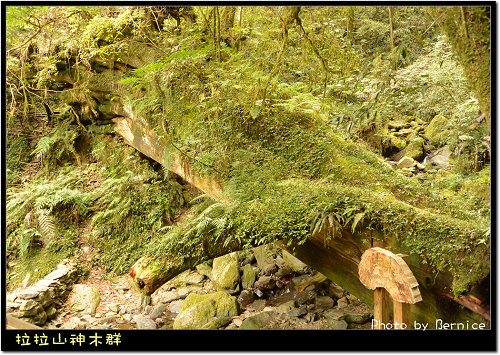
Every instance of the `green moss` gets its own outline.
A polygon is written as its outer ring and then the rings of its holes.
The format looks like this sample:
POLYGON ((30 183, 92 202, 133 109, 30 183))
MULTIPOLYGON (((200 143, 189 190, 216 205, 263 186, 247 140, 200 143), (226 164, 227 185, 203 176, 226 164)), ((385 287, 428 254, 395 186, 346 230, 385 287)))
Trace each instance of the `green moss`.
POLYGON ((446 142, 446 139, 449 135, 450 131, 448 130, 449 122, 447 118, 441 115, 436 115, 427 126, 424 131, 425 136, 429 142, 433 145, 439 146, 446 142))

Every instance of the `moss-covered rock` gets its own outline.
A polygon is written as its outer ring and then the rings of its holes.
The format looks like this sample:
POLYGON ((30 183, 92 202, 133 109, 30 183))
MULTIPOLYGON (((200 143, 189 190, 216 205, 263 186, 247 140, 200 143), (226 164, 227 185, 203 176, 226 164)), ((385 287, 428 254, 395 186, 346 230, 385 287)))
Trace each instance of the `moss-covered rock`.
POLYGON ((407 146, 404 151, 404 156, 410 157, 411 158, 415 160, 420 160, 422 159, 424 154, 423 145, 425 141, 422 137, 417 137, 410 141, 410 142, 407 146))
POLYGON ((238 288, 239 284, 240 277, 238 259, 237 253, 232 253, 213 259, 212 280, 215 284, 218 290, 234 290, 238 288))
POLYGON ((218 329, 225 326, 231 322, 232 318, 230 317, 218 317, 214 319, 202 326, 201 329, 218 329))
POLYGON ((212 294, 201 295, 192 293, 184 301, 176 318, 174 324, 174 329, 194 329, 203 328, 214 329, 224 325, 224 320, 214 321, 213 317, 222 318, 230 318, 239 314, 239 310, 236 297, 232 296, 228 293, 224 291, 220 291, 212 294), (208 325, 209 321, 213 323, 208 325))
POLYGON ((252 287, 256 279, 256 273, 252 266, 249 264, 247 264, 243 267, 242 272, 242 285, 243 289, 246 289, 252 287))
POLYGON ((417 163, 414 159, 410 157, 405 156, 399 160, 396 166, 397 169, 405 169, 414 167, 417 163))
POLYGON ((257 261, 257 264, 259 268, 261 268, 265 265, 274 262, 274 259, 269 245, 263 245, 255 248, 254 249, 254 255, 257 261))
POLYGON ((227 316, 231 317, 239 314, 239 309, 238 305, 237 298, 224 291, 221 291, 208 295, 208 297, 216 302, 216 316, 220 317, 221 316, 227 316))
POLYGON ((439 145, 443 144, 450 133, 449 128, 448 130, 449 124, 449 120, 445 117, 441 115, 436 115, 427 126, 424 131, 425 136, 429 142, 433 145, 439 146, 439 145))
POLYGON ((204 298, 201 302, 195 304, 181 311, 175 319, 173 325, 173 329, 198 329, 205 325, 206 323, 210 322, 216 313, 216 302, 212 299, 208 298, 204 298))

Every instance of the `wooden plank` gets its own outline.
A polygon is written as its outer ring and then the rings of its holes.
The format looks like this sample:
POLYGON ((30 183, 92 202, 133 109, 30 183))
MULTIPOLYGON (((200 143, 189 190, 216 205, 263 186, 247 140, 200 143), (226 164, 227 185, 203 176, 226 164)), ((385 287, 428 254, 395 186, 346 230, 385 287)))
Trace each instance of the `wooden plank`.
POLYGON ((374 318, 375 322, 374 329, 386 329, 381 323, 388 324, 390 321, 390 316, 391 302, 389 293, 383 288, 376 288, 374 291, 374 318))
MULTIPOLYGON (((326 276, 341 287, 355 296, 368 305, 373 306, 373 291, 365 287, 359 280, 358 267, 364 248, 370 247, 351 235, 351 233, 344 231, 341 237, 332 239, 328 250, 323 247, 323 240, 316 237, 302 245, 292 245, 287 247, 285 243, 279 243, 279 246, 288 251, 305 263, 326 276)), ((429 329, 433 328, 435 320, 439 318, 451 322, 485 322, 484 318, 471 310, 464 308, 459 304, 441 293, 444 288, 450 288, 451 278, 447 273, 441 273, 436 277, 425 269, 412 265, 412 269, 419 283, 419 288, 423 301, 415 304, 411 307, 412 321, 423 323, 429 323, 429 329)))
POLYGON ((410 319, 411 311, 411 305, 407 303, 405 303, 394 301, 394 328, 397 329, 410 329, 411 325, 410 319))

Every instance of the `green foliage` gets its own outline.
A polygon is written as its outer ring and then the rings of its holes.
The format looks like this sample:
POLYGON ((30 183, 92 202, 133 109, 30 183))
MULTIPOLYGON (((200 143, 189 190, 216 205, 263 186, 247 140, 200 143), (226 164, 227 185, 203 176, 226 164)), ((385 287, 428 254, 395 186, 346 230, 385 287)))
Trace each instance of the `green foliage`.
MULTIPOLYGON (((7 193, 7 231, 8 235, 13 234, 13 238, 17 235, 21 235, 26 236, 25 229, 35 228, 38 233, 28 233, 34 237, 41 234, 43 240, 43 244, 47 244, 57 236, 57 228, 55 214, 59 211, 64 210, 66 214, 66 218, 72 214, 84 216, 89 212, 90 204, 95 200, 96 195, 92 193, 82 193, 76 186, 85 180, 74 175, 60 175, 55 180, 49 181, 42 179, 33 181, 22 189, 16 192, 12 190, 7 193)), ((16 251, 15 242, 9 250, 16 251)), ((21 251, 26 248, 21 247, 21 251)))
POLYGON ((21 172, 23 167, 23 163, 28 162, 29 152, 29 143, 27 138, 23 136, 9 135, 6 141, 6 160, 7 184, 16 184, 20 182, 20 178, 19 176, 21 172))
POLYGON ((56 125, 52 131, 50 136, 45 136, 40 139, 35 148, 31 154, 37 159, 41 159, 47 168, 50 165, 56 164, 64 160, 65 161, 72 159, 79 161, 79 156, 75 149, 74 144, 76 139, 79 135, 79 129, 75 126, 66 121, 60 124, 56 125))
POLYGON ((181 207, 185 203, 182 188, 176 181, 163 177, 163 173, 155 171, 145 160, 141 160, 133 149, 106 137, 94 138, 94 147, 92 154, 98 161, 99 166, 98 170, 102 180, 98 192, 100 197, 95 201, 94 208, 95 212, 92 217, 93 236, 91 243, 100 249, 100 261, 111 276, 126 273, 135 261, 143 255, 144 249, 150 244, 155 244, 159 236, 159 231, 164 229, 172 223, 181 207))
MULTIPOLYGON (((422 7, 395 8, 395 48, 390 50, 388 7, 355 7, 352 39, 346 37, 346 11, 338 7, 303 7, 299 15, 306 34, 293 23, 288 30, 288 40, 280 63, 274 64, 284 40, 278 20, 284 10, 277 7, 247 7, 241 25, 228 35, 244 34, 245 38, 222 46, 221 57, 215 55, 209 23, 201 23, 207 9, 197 8, 200 23, 179 33, 147 31, 147 8, 82 8, 54 9, 61 17, 55 24, 48 60, 24 61, 23 56, 8 59, 9 67, 18 71, 40 69, 38 89, 51 84, 49 79, 58 61, 69 63, 58 75, 67 75, 66 68, 76 71, 76 85, 62 94, 67 102, 84 106, 97 117, 99 106, 95 97, 112 89, 113 101, 132 107, 168 145, 165 162, 181 155, 197 175, 213 177, 225 186, 223 203, 204 199, 178 220, 184 201, 181 186, 158 168, 154 169, 137 154, 107 137, 92 141, 94 162, 85 171, 94 176, 93 191, 98 197, 92 202, 93 244, 101 250, 100 260, 111 274, 124 273, 145 252, 161 257, 189 257, 201 259, 207 249, 221 247, 241 248, 283 240, 290 245, 304 243, 313 234, 329 231, 332 237, 339 231, 357 233, 366 228, 385 231, 404 249, 413 251, 434 268, 452 273, 457 294, 489 273, 489 211, 485 190, 489 174, 436 179, 431 175, 412 179, 394 171, 359 138, 371 134, 384 139, 388 121, 416 117, 428 123, 437 113, 446 116, 456 129, 449 143, 461 155, 456 165, 461 172, 480 169, 488 160, 489 141, 484 130, 473 133, 466 130, 477 114, 478 106, 445 40, 437 36, 422 7), (130 56, 139 64, 120 78, 110 75, 108 70, 130 56), (87 71, 99 57, 107 75, 87 71), (149 48, 144 55, 137 55, 136 47, 149 48), (269 82, 266 100, 262 101, 262 92, 269 82)), ((78 132, 73 126, 61 125, 39 142, 32 155, 61 162, 75 158, 74 141, 78 132)), ((37 217, 40 233, 50 234, 53 217, 60 205, 40 202, 37 217)), ((18 231, 15 238, 26 253, 26 237, 36 233, 18 231)), ((70 196, 75 187, 67 186, 66 195, 59 196, 82 208, 70 196)), ((44 21, 52 20, 38 7, 34 12, 44 21)), ((26 205, 16 218, 21 218, 34 208, 26 205)), ((41 49, 48 33, 47 31, 37 40, 41 49)))

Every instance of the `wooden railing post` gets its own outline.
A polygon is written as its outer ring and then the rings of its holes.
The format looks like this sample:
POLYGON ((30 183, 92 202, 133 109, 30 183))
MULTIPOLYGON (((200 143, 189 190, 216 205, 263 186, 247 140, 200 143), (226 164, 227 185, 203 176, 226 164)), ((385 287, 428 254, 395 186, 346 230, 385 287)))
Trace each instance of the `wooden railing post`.
POLYGON ((374 329, 409 329, 411 326, 411 305, 422 300, 416 279, 403 258, 407 258, 407 255, 395 254, 387 250, 376 247, 366 250, 363 254, 358 268, 360 280, 367 288, 374 290, 374 329), (389 327, 389 298, 391 297, 393 301, 393 305, 394 325, 389 327))
POLYGON ((388 292, 383 288, 379 287, 374 290, 374 319, 378 321, 375 324, 374 329, 383 329, 381 324, 385 324, 389 323, 390 317, 390 296, 388 292))

